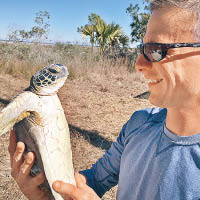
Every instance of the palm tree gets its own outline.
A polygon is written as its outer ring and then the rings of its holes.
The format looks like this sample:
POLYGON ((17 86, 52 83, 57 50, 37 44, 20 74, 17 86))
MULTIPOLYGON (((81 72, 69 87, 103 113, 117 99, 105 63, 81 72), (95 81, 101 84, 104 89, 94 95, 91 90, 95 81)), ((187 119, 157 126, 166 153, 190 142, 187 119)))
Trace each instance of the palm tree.
POLYGON ((99 46, 100 50, 101 55, 104 51, 106 45, 105 34, 107 27, 107 25, 105 21, 98 16, 96 19, 96 24, 94 25, 96 34, 96 41, 99 46))
POLYGON ((89 36, 90 38, 90 42, 92 46, 92 53, 93 51, 93 50, 95 42, 95 35, 94 26, 89 24, 88 24, 84 26, 82 26, 76 30, 81 33, 82 37, 85 37, 89 36))
POLYGON ((128 43, 127 41, 128 37, 124 34, 121 28, 117 23, 116 25, 113 21, 111 24, 107 24, 100 16, 94 13, 92 13, 88 18, 89 24, 86 25, 81 27, 82 28, 78 28, 78 32, 79 32, 84 36, 88 36, 90 37, 90 41, 93 49, 94 44, 96 44, 99 46, 100 50, 100 54, 104 55, 106 50, 109 51, 117 45, 120 46, 120 43, 123 42, 122 45, 124 48, 124 45, 128 43))
POLYGON ((107 44, 107 48, 109 52, 110 50, 115 48, 115 46, 118 46, 120 42, 119 40, 120 36, 124 33, 123 32, 119 25, 114 23, 110 23, 112 24, 108 24, 107 27, 105 34, 107 44))

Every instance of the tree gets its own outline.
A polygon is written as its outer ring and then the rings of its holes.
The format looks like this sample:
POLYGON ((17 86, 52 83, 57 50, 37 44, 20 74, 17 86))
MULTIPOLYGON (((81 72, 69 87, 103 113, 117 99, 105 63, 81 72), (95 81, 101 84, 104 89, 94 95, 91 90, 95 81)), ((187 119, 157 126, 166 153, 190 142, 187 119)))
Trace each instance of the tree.
POLYGON ((119 25, 112 22, 112 23, 107 25, 105 28, 104 33, 102 35, 102 43, 103 51, 107 50, 105 49, 107 48, 109 50, 113 49, 117 46, 119 46, 120 40, 119 42, 119 38, 123 33, 123 32, 119 25))
POLYGON ((9 40, 16 41, 22 41, 30 39, 30 40, 38 42, 44 39, 48 39, 48 35, 50 26, 49 19, 50 21, 50 15, 48 11, 38 11, 40 12, 36 13, 35 19, 34 21, 36 25, 31 28, 32 29, 28 31, 22 30, 24 29, 18 30, 16 29, 11 32, 8 36, 9 40))
POLYGON ((39 11, 36 15, 35 20, 36 26, 32 27, 32 28, 29 32, 29 37, 35 39, 37 41, 41 41, 43 39, 48 39, 49 28, 50 26, 49 22, 50 18, 50 15, 48 11, 39 11))
POLYGON ((82 35, 86 37, 89 36, 92 47, 93 49, 94 44, 98 45, 100 49, 100 53, 103 54, 107 51, 111 51, 116 45, 120 46, 119 44, 120 44, 122 40, 123 44, 121 46, 127 45, 129 41, 128 38, 123 32, 121 28, 117 23, 116 25, 113 21, 111 24, 107 24, 100 16, 94 13, 93 13, 87 17, 89 22, 88 24, 77 29, 82 35), (125 39, 126 37, 126 41, 125 39))
POLYGON ((92 51, 93 53, 93 49, 95 42, 95 33, 94 26, 93 26, 90 24, 86 24, 85 26, 81 26, 80 28, 78 27, 77 31, 81 33, 82 37, 86 37, 89 36, 90 38, 90 42, 92 46, 92 51))
POLYGON ((88 24, 87 24, 84 26, 78 27, 77 30, 81 35, 83 37, 88 37, 90 38, 90 42, 92 46, 92 51, 95 44, 101 45, 99 46, 102 47, 102 36, 106 25, 105 24, 104 20, 98 15, 94 13, 92 13, 92 14, 88 16, 88 24))
POLYGON ((143 3, 144 7, 141 12, 141 9, 137 3, 135 6, 133 6, 132 2, 126 10, 127 14, 128 12, 132 19, 132 21, 130 25, 132 30, 131 34, 132 38, 132 42, 141 42, 143 38, 146 31, 146 27, 150 16, 149 9, 149 4, 148 4, 150 0, 143 0, 143 3))
POLYGON ((121 35, 120 35, 119 39, 120 43, 122 46, 122 48, 128 48, 129 44, 129 37, 127 35, 123 34, 121 35))

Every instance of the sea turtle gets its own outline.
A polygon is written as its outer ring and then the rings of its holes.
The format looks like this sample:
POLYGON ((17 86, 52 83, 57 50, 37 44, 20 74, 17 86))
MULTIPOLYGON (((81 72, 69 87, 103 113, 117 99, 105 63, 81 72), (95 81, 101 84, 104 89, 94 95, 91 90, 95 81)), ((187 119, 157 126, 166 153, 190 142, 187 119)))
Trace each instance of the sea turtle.
POLYGON ((72 160, 72 154, 70 140, 69 130, 65 115, 59 99, 56 92, 62 87, 69 73, 66 66, 59 64, 52 64, 45 67, 40 71, 33 75, 30 81, 30 86, 21 93, 16 96, 0 113, 0 135, 1 135, 7 132, 14 126, 18 141, 23 141, 26 145, 26 152, 33 151, 36 155, 36 159, 34 165, 31 170, 31 174, 35 175, 44 170, 47 181, 42 186, 50 191, 51 195, 50 199, 54 199, 59 200, 64 199, 52 189, 52 183, 56 180, 62 180, 68 183, 75 184, 74 176, 74 172, 72 160))

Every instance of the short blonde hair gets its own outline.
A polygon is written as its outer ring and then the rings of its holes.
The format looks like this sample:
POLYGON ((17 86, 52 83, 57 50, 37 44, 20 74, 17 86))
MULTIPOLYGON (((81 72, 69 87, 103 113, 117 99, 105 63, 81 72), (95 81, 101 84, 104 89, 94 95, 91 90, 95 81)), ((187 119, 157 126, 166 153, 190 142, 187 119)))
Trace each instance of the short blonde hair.
POLYGON ((194 33, 194 36, 197 41, 200 42, 200 0, 151 0, 150 3, 150 9, 152 13, 154 10, 167 7, 173 7, 180 8, 188 10, 192 12, 196 15, 196 20, 193 33, 194 33))
POLYGON ((200 10, 200 1, 198 0, 151 0, 151 1, 150 5, 151 9, 152 10, 168 6, 174 7, 187 9, 192 11, 195 12, 199 12, 200 10))

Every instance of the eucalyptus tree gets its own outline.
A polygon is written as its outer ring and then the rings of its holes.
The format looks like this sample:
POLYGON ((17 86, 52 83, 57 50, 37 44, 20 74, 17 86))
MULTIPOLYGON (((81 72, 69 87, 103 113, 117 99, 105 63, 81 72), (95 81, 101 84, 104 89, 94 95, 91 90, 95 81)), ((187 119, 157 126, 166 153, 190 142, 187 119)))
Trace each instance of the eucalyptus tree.
POLYGON ((34 23, 35 21, 35 26, 33 26, 30 30, 18 29, 12 30, 8 35, 9 40, 15 41, 15 42, 19 41, 30 40, 39 42, 44 39, 48 39, 48 35, 50 26, 50 15, 48 11, 39 11, 38 13, 37 11, 35 18, 34 23))
POLYGON ((131 32, 132 42, 141 42, 143 38, 146 31, 146 27, 150 16, 149 9, 149 1, 151 0, 143 0, 143 8, 141 8, 141 5, 137 4, 133 5, 132 2, 127 9, 126 10, 126 11, 130 16, 132 19, 132 21, 130 25, 132 30, 131 32))
POLYGON ((124 49, 125 46, 126 47, 130 46, 129 45, 129 37, 127 35, 123 34, 121 35, 120 35, 119 39, 120 43, 124 49))
POLYGON ((32 27, 33 28, 29 31, 30 37, 31 38, 33 38, 37 41, 39 41, 43 39, 48 39, 48 35, 50 26, 49 19, 50 21, 50 15, 48 11, 40 11, 36 13, 35 22, 36 25, 32 27))

